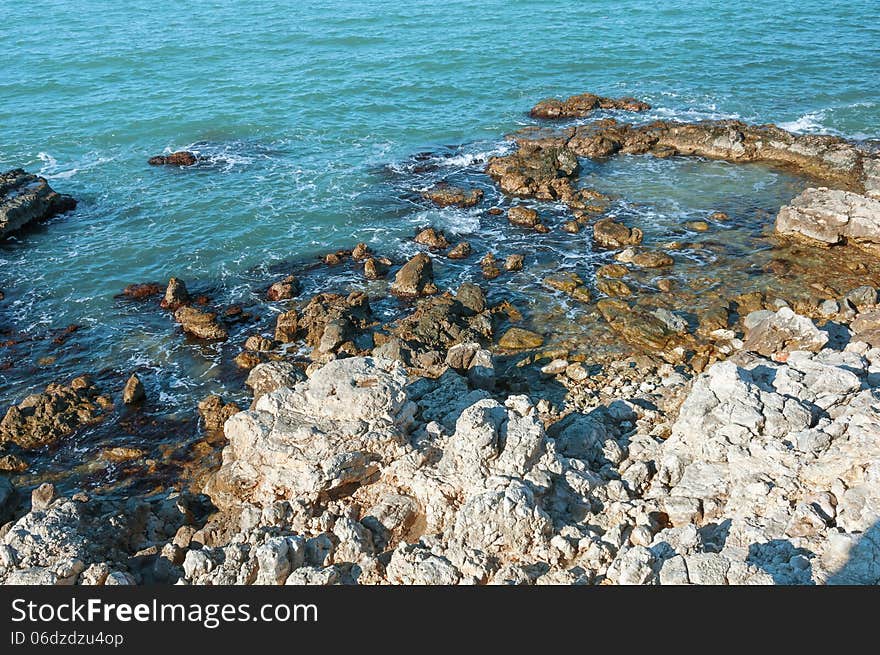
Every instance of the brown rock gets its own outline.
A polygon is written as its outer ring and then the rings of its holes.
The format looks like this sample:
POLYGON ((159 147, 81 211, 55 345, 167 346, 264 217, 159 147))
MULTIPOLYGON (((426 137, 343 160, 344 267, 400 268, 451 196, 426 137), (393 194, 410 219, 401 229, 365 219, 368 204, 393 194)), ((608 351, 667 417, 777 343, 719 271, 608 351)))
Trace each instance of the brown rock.
POLYGON ((54 485, 50 483, 44 483, 33 489, 31 496, 31 509, 34 511, 39 511, 48 508, 56 497, 56 491, 54 485))
POLYGON ((595 243, 602 247, 611 249, 622 248, 628 246, 637 245, 642 242, 643 234, 639 228, 630 228, 619 222, 606 218, 598 221, 593 228, 593 238, 595 243))
POLYGON ((597 274, 599 277, 610 278, 621 278, 627 275, 629 271, 625 266, 618 264, 609 264, 601 266, 597 270, 597 274))
POLYGON ((253 352, 259 352, 271 350, 273 345, 273 341, 259 334, 255 334, 249 336, 246 340, 244 346, 245 350, 253 352))
POLYGON ((216 395, 210 395, 202 399, 198 404, 198 411, 204 421, 206 430, 211 431, 220 431, 228 418, 240 411, 239 407, 233 403, 225 404, 220 396, 216 395))
POLYGON ((597 301, 597 307, 604 318, 612 329, 619 334, 629 343, 635 346, 656 351, 667 351, 679 343, 681 339, 681 334, 655 315, 649 312, 629 306, 625 301, 610 298, 597 301))
POLYGON ((288 275, 282 280, 271 285, 267 292, 267 299, 270 301, 276 301, 290 299, 299 294, 301 290, 301 286, 297 278, 293 275, 288 275))
POLYGON ((580 225, 577 221, 573 220, 569 220, 564 223, 562 227, 563 231, 573 234, 576 234, 580 232, 580 225))
POLYGON ((426 228, 418 233, 414 240, 418 244, 427 246, 433 250, 440 250, 448 248, 450 244, 444 235, 441 231, 437 231, 433 228, 426 228))
POLYGON ((11 406, 0 423, 0 443, 12 442, 27 450, 51 445, 61 438, 72 434, 82 427, 100 422, 104 417, 104 412, 97 400, 99 391, 92 385, 89 376, 80 376, 72 381, 69 385, 51 384, 47 386, 44 392, 28 396, 17 405, 11 406))
POLYGON ((472 254, 472 249, 468 241, 462 241, 455 245, 446 255, 451 259, 462 259, 466 258, 472 254))
POLYGON ((564 292, 576 300, 583 302, 590 302, 591 298, 591 294, 581 278, 577 274, 570 272, 560 272, 544 278, 542 282, 544 286, 564 292))
POLYGON ((438 290, 433 281, 433 269, 431 257, 424 253, 419 253, 407 262, 397 273, 391 287, 391 292, 397 295, 408 297, 435 294, 438 290))
POLYGON ((371 257, 364 260, 364 274, 367 279, 374 280, 384 277, 387 273, 388 267, 390 264, 389 260, 378 259, 371 257))
POLYGON ((544 341, 543 337, 538 333, 518 327, 510 327, 504 334, 499 341, 499 347, 512 350, 531 349, 542 347, 544 341))
POLYGON ((174 310, 182 306, 190 303, 191 299, 184 281, 174 277, 169 280, 162 302, 161 300, 160 306, 165 309, 174 310))
POLYGON ((708 216, 710 220, 723 222, 729 220, 729 215, 723 212, 717 211, 708 216))
POLYGON ((578 162, 576 154, 565 146, 565 140, 557 138, 542 140, 521 140, 517 151, 509 155, 491 158, 487 166, 487 172, 499 185, 502 191, 508 194, 520 197, 533 197, 543 200, 556 200, 571 192, 571 179, 578 171, 578 162))
POLYGON ((179 151, 166 155, 162 155, 149 158, 148 163, 150 165, 157 166, 161 165, 181 167, 195 165, 199 160, 197 155, 188 151, 179 151))
POLYGON ((464 282, 459 288, 455 295, 456 300, 472 314, 479 314, 486 310, 487 306, 485 292, 477 285, 472 283, 464 282))
POLYGON ((162 293, 162 289, 161 285, 154 283, 139 283, 127 285, 122 292, 124 296, 136 300, 142 300, 162 293))
POLYGON ((660 278, 657 282, 658 289, 663 292, 667 293, 671 292, 674 288, 674 281, 670 278, 660 278))
POLYGON ((632 295, 632 291, 622 280, 616 279, 599 279, 596 284, 597 289, 602 293, 608 296, 615 297, 626 297, 632 295))
POLYGON ((202 311, 190 306, 182 306, 177 309, 174 314, 175 320, 180 324, 184 331, 193 336, 201 339, 210 340, 226 340, 228 337, 228 333, 225 328, 221 326, 217 319, 216 314, 209 312, 202 311))
POLYGON ((146 399, 145 389, 139 378, 134 374, 132 374, 125 384, 122 395, 123 404, 130 405, 139 403, 146 399))
POLYGON ((482 200, 483 196, 483 191, 479 189, 475 189, 465 190, 458 187, 443 185, 438 185, 422 193, 423 197, 440 207, 457 206, 465 208, 474 206, 482 200))
POLYGON ((493 253, 488 253, 481 259, 480 263, 483 276, 486 279, 495 279, 500 275, 501 271, 497 264, 497 259, 493 253))
POLYGON ((567 100, 547 99, 540 102, 532 108, 530 115, 535 118, 550 119, 585 117, 599 109, 613 109, 634 112, 640 112, 650 109, 650 105, 631 97, 624 97, 617 99, 587 93, 569 97, 567 100))
POLYGON ((369 248, 366 243, 361 242, 356 245, 351 254, 352 258, 356 261, 363 261, 371 256, 371 252, 369 248))
POLYGON ((505 270, 511 272, 515 271, 519 271, 523 269, 524 256, 521 254, 513 254, 508 256, 505 260, 504 265, 505 270))
POLYGON ((275 340, 282 343, 289 343, 295 341, 297 337, 298 327, 298 317, 295 310, 290 311, 279 314, 276 320, 276 325, 274 337, 275 340))
POLYGON ((21 457, 11 454, 7 454, 0 457, 0 471, 19 473, 28 470, 28 463, 21 457))
POLYGON ((253 368, 263 362, 258 352, 248 351, 250 350, 244 350, 236 356, 233 360, 237 367, 248 370, 253 368))

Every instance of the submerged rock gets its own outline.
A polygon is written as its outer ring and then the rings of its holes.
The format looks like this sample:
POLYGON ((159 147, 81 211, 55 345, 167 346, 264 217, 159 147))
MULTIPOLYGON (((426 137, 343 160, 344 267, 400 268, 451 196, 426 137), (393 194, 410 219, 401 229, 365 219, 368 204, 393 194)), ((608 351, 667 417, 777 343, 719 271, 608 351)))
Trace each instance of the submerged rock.
POLYGON ((535 332, 521 328, 513 327, 507 330, 502 336, 499 341, 500 348, 515 350, 522 349, 532 349, 541 347, 544 342, 544 337, 535 332))
POLYGON ((282 280, 271 285, 267 292, 267 300, 274 301, 290 299, 301 293, 301 285, 298 279, 293 275, 288 275, 282 280))
POLYGON ((70 196, 57 193, 49 185, 46 179, 29 173, 21 169, 15 169, 0 174, 0 240, 31 223, 46 220, 58 214, 73 210, 76 206, 76 200, 70 196))
POLYGON ((630 228, 619 222, 606 218, 598 221, 593 227, 593 238, 596 244, 602 247, 611 249, 622 248, 629 246, 639 245, 642 241, 643 237, 643 232, 638 228, 630 228))

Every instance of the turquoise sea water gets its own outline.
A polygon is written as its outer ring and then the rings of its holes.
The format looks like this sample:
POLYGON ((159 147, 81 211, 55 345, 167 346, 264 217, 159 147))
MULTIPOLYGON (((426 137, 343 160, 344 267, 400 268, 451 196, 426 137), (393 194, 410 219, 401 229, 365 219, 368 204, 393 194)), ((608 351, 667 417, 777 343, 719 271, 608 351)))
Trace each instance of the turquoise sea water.
MULTIPOLYGON (((6 329, 33 332, 74 324, 83 325, 59 354, 41 340, 17 352, 15 365, 0 373, 0 397, 3 407, 52 380, 88 370, 141 371, 161 411, 192 412, 192 399, 216 388, 217 349, 183 343, 168 319, 114 298, 126 284, 179 276, 223 303, 255 300, 274 264, 303 260, 363 240, 390 254, 408 254, 414 227, 431 223, 467 238, 493 230, 478 212, 436 211, 411 200, 420 180, 409 175, 413 154, 429 151, 440 171, 432 177, 453 180, 503 147, 502 135, 530 122, 526 112, 539 98, 587 92, 645 98, 655 109, 637 120, 736 117, 752 122, 775 122, 795 131, 829 132, 859 139, 880 139, 880 3, 870 0, 847 2, 633 2, 416 1, 403 4, 368 2, 123 2, 67 0, 23 4, 0 9, 0 169, 20 167, 45 175, 56 189, 80 199, 76 212, 0 245, 0 318, 6 329), (184 147, 210 157, 211 164, 188 170, 150 168, 147 157, 184 147), (59 358, 50 366, 36 362, 49 354, 59 358)), ((799 184, 783 175, 713 163, 690 173, 679 164, 616 162, 587 171, 595 187, 639 201, 641 219, 680 221, 719 206, 770 210, 799 191, 799 184)), ((559 255, 574 265, 589 254, 587 237, 581 250, 559 255)))

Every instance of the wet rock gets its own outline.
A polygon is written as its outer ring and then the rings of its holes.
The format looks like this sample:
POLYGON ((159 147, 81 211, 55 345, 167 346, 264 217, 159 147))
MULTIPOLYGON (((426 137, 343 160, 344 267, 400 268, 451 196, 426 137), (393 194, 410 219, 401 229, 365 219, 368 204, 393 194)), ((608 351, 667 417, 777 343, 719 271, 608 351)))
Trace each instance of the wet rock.
POLYGON ((359 338, 373 323, 372 311, 367 296, 362 292, 353 292, 346 296, 326 293, 314 296, 303 309, 298 319, 296 334, 303 334, 306 344, 322 353, 335 352, 346 343, 359 338))
POLYGON ((267 292, 267 299, 270 301, 276 301, 290 299, 298 295, 301 290, 301 286, 297 278, 293 275, 288 275, 282 280, 271 285, 267 292))
POLYGON ((504 264, 504 269, 509 272, 519 271, 523 269, 524 256, 521 254, 513 254, 506 257, 504 264))
POLYGON ((182 306, 190 303, 191 299, 189 293, 183 280, 173 277, 168 282, 163 299, 160 304, 163 309, 175 310, 182 306))
POLYGON ((220 396, 211 394, 198 402, 198 411, 204 422, 206 430, 211 431, 218 431, 222 430, 225 423, 229 418, 241 410, 235 403, 225 403, 220 396))
POLYGON ((727 221, 730 219, 729 215, 724 212, 717 211, 712 213, 709 217, 710 220, 715 221, 722 222, 727 221))
POLYGON ((152 283, 137 283, 128 285, 124 288, 122 294, 126 297, 135 300, 142 300, 154 296, 162 294, 163 290, 160 284, 152 283))
POLYGON ((497 259, 494 254, 490 252, 483 257, 480 262, 483 277, 486 279, 496 279, 501 273, 497 259))
POLYGON ((259 353, 246 350, 240 353, 233 358, 233 361, 238 368, 246 370, 252 369, 263 361, 259 354, 259 353))
POLYGON ((484 291, 476 284, 465 282, 459 287, 455 297, 458 302, 472 314, 479 314, 483 312, 487 309, 486 297, 484 291))
POLYGON ((450 245, 442 231, 438 231, 433 228, 426 228, 418 233, 414 239, 416 243, 427 246, 432 250, 442 250, 448 248, 450 245))
POLYGON ((72 197, 54 192, 44 178, 28 173, 21 169, 15 169, 0 174, 0 240, 31 223, 46 220, 58 214, 73 210, 76 206, 76 202, 72 197))
POLYGON ((513 350, 538 348, 544 344, 544 337, 535 332, 521 328, 513 327, 507 330, 502 336, 499 341, 499 345, 501 348, 513 350))
POLYGON ((371 257, 371 251, 369 247, 366 243, 360 242, 353 248, 351 254, 352 258, 356 261, 363 261, 371 257))
POLYGON ((626 297, 632 295, 632 290, 622 280, 616 279, 601 279, 596 282, 596 289, 607 296, 616 297, 626 297))
POLYGON ((253 334, 247 338, 244 344, 244 348, 246 351, 257 352, 263 352, 271 350, 273 346, 273 341, 259 334, 253 334))
POLYGON ((667 352, 678 343, 679 331, 670 328, 664 320, 649 312, 636 307, 631 307, 624 301, 613 299, 603 299, 598 301, 597 308, 613 330, 618 333, 629 343, 650 350, 667 352))
POLYGON ((10 406, 0 424, 0 443, 11 442, 25 449, 32 449, 50 445, 84 427, 100 422, 104 417, 104 411, 98 401, 99 392, 86 375, 73 379, 69 385, 51 384, 42 393, 30 395, 17 405, 10 406))
MULTIPOLYGON (((485 309, 479 312, 475 311, 481 304, 482 291, 477 287, 463 285, 459 292, 461 300, 446 294, 419 301, 413 313, 399 320, 393 328, 393 334, 406 343, 410 349, 415 349, 432 359, 442 359, 438 353, 444 352, 457 343, 468 342, 484 342, 492 336, 492 324, 485 309)), ((486 304, 483 296, 482 305, 486 304)))
POLYGON ((282 343, 289 343, 293 341, 297 338, 298 328, 298 316, 295 310, 290 311, 279 314, 276 320, 276 326, 274 336, 275 341, 282 343))
POLYGON ((627 275, 629 271, 626 267, 619 264, 607 264, 598 268, 596 272, 597 276, 607 278, 621 278, 627 275))
POLYGON ((820 187, 807 189, 792 200, 790 204, 781 208, 776 218, 776 231, 782 234, 802 237, 824 245, 850 243, 871 251, 880 252, 880 200, 848 191, 820 187))
POLYGON ((545 277, 542 281, 543 285, 552 289, 558 290, 581 302, 590 302, 591 298, 590 292, 581 277, 574 273, 570 272, 562 272, 545 277))
POLYGON ((549 119, 572 118, 585 117, 600 109, 611 109, 635 112, 650 110, 650 105, 631 97, 624 97, 616 99, 587 93, 569 97, 567 100, 547 99, 541 101, 531 109, 530 114, 533 118, 549 119))
POLYGON ((149 158, 148 164, 154 166, 174 166, 178 167, 191 166, 197 163, 199 159, 195 153, 187 151, 179 151, 166 155, 160 155, 149 158))
POLYGON ((499 185, 503 192, 517 197, 535 197, 541 200, 554 200, 571 191, 571 179, 578 170, 577 156, 559 138, 542 141, 521 141, 517 151, 509 155, 491 158, 487 166, 487 172, 499 185))
POLYGON ((593 226, 593 238, 595 243, 602 247, 612 249, 622 248, 629 246, 637 245, 642 242, 643 234, 639 228, 630 228, 609 218, 598 220, 598 222, 593 226))
POLYGON ((633 249, 629 248, 619 253, 615 258, 619 261, 625 263, 630 263, 639 268, 658 268, 670 266, 674 264, 674 259, 666 253, 658 251, 647 251, 635 252, 633 249))
POLYGON ((470 256, 472 252, 471 244, 467 241, 463 241, 458 243, 450 249, 446 256, 452 259, 464 259, 470 256))
POLYGON ((581 228, 579 223, 575 220, 571 220, 565 222, 562 227, 562 230, 568 233, 575 234, 579 233, 581 228))
POLYGON ((523 206, 514 206, 509 209, 507 214, 509 222, 520 227, 530 228, 542 233, 548 232, 549 228, 542 224, 536 210, 523 206))
POLYGON ((661 278, 657 280, 657 286, 659 290, 665 293, 668 293, 674 290, 675 284, 673 280, 669 278, 661 278))
POLYGON ((432 260, 426 253, 419 253, 407 262, 397 273, 391 287, 392 293, 406 297, 412 297, 437 293, 438 289, 434 284, 432 260))
POLYGON ((386 275, 391 262, 384 258, 379 258, 369 257, 364 262, 364 274, 367 279, 374 280, 382 278, 386 275))
POLYGON ((224 327, 220 324, 215 313, 202 311, 190 306, 181 306, 174 313, 174 318, 181 326, 185 332, 195 337, 206 340, 217 340, 222 341, 228 339, 228 333, 224 327))
POLYGON ((136 374, 132 374, 125 384, 122 395, 123 403, 127 405, 133 405, 144 401, 146 397, 144 386, 136 374))
MULTIPOLYGON (((27 470, 29 465, 23 458, 12 454, 5 454, 0 457, 0 471, 18 473, 22 472, 27 470)), ((3 501, 0 499, 0 508, 3 508, 3 501)))
POLYGON ((774 313, 770 313, 748 328, 743 343, 743 349, 767 356, 783 353, 789 353, 796 350, 818 351, 828 342, 828 333, 819 330, 809 318, 795 314, 789 307, 783 307, 774 313))
POLYGON ((423 197, 440 207, 455 206, 466 208, 474 206, 482 200, 484 194, 481 189, 472 189, 466 190, 458 187, 440 184, 422 193, 423 197))
POLYGON ((703 232, 708 231, 710 228, 709 224, 705 221, 689 221, 684 224, 689 229, 694 231, 703 232))

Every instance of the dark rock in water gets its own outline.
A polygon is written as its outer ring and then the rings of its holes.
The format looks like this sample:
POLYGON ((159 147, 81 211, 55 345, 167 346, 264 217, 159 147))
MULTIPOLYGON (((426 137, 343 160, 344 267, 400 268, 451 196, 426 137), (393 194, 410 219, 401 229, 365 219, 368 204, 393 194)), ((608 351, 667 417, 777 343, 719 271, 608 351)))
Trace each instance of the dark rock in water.
POLYGON ((553 98, 543 100, 533 107, 530 114, 534 118, 551 119, 584 117, 589 115, 594 111, 600 109, 612 109, 635 112, 645 111, 651 108, 649 104, 631 97, 624 97, 617 99, 587 93, 579 95, 572 96, 565 100, 561 100, 553 98))
POLYGON ((608 218, 599 220, 594 226, 593 237, 596 244, 602 247, 611 249, 622 248, 628 246, 637 245, 642 242, 643 234, 639 228, 630 228, 623 224, 608 218))
POLYGON ((626 283, 618 279, 602 279, 597 281, 596 286, 597 290, 608 296, 615 297, 624 297, 632 295, 632 291, 626 283))
POLYGON ((472 314, 479 314, 487 309, 487 303, 484 291, 476 284, 465 282, 459 288, 455 297, 458 302, 467 310, 472 314))
MULTIPOLYGON (((489 339, 492 333, 491 322, 485 309, 480 312, 473 311, 481 305, 478 296, 481 292, 477 286, 471 285, 466 287, 460 298, 454 298, 448 293, 419 301, 414 312, 397 322, 393 330, 393 334, 415 351, 423 355, 433 352, 447 351, 453 345, 464 342, 483 342, 489 339)), ((485 308, 485 299, 482 304, 485 308)))
POLYGON ((123 390, 123 403, 127 405, 132 405, 142 402, 146 396, 144 387, 137 375, 132 374, 128 380, 123 390))
POLYGON ((42 393, 30 395, 17 405, 10 407, 0 423, 0 443, 11 442, 25 449, 32 449, 53 444, 61 438, 70 435, 82 427, 100 422, 104 417, 102 408, 99 401, 97 388, 93 386, 88 376, 82 376, 73 380, 70 385, 50 384, 42 393))
POLYGON ((299 294, 301 290, 301 286, 297 278, 293 275, 289 275, 282 280, 271 285, 267 292, 267 299, 271 301, 283 300, 292 298, 299 294))
POLYGON ((199 160, 198 156, 194 153, 187 151, 179 151, 166 155, 162 155, 149 158, 148 164, 154 166, 162 166, 160 165, 181 167, 195 165, 199 160))
POLYGON ((221 326, 217 319, 216 314, 209 312, 202 311, 190 306, 182 306, 175 311, 174 316, 175 320, 180 324, 184 331, 191 335, 201 339, 210 340, 226 340, 228 337, 228 333, 225 328, 221 326))
POLYGON ((442 231, 435 230, 434 228, 426 228, 418 233, 414 239, 416 243, 427 246, 432 250, 442 250, 448 248, 450 244, 449 243, 442 231))
POLYGON ((424 253, 419 253, 407 262, 397 273, 391 287, 392 293, 406 297, 436 294, 438 290, 434 283, 433 269, 431 257, 424 253))
POLYGON ((0 174, 0 240, 30 223, 46 220, 60 213, 72 210, 76 207, 76 201, 72 197, 54 192, 44 178, 28 173, 21 169, 15 169, 0 174))
POLYGON ((161 300, 160 306, 165 309, 174 310, 191 302, 191 299, 185 284, 183 280, 173 277, 169 280, 162 302, 161 300))
POLYGON ((423 197, 441 207, 456 206, 464 208, 471 207, 479 203, 483 197, 483 191, 479 189, 475 189, 465 190, 458 187, 440 184, 422 193, 423 197))
POLYGON ((451 248, 447 254, 450 259, 464 259, 471 255, 472 251, 470 243, 466 241, 462 241, 451 248))
POLYGON ((206 430, 211 431, 222 431, 224 424, 228 418, 240 411, 240 408, 234 403, 224 403, 221 397, 216 395, 210 395, 202 399, 198 404, 198 411, 205 423, 206 430))
POLYGON ((163 290, 161 285, 156 283, 138 283, 127 285, 123 290, 122 295, 133 300, 142 300, 157 295, 161 294, 163 290))

